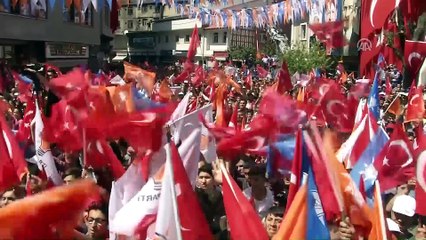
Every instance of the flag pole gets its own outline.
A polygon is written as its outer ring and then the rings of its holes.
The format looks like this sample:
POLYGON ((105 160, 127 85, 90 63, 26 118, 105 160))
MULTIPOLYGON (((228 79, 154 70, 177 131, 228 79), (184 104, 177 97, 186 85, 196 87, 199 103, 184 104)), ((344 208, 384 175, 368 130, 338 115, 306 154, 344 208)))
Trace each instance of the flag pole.
POLYGON ((385 110, 384 114, 386 114, 392 105, 397 99, 398 97, 399 99, 400 93, 397 94, 397 95, 389 105, 389 107, 385 110))
POLYGON ((165 149, 166 151, 166 170, 168 166, 170 175, 172 182, 171 195, 172 193, 172 204, 174 216, 174 219, 176 224, 176 228, 177 240, 183 240, 181 230, 181 224, 179 216, 177 200, 176 188, 173 169, 173 165, 171 153, 171 149, 170 144, 172 136, 170 130, 170 126, 167 126, 167 141, 165 149))

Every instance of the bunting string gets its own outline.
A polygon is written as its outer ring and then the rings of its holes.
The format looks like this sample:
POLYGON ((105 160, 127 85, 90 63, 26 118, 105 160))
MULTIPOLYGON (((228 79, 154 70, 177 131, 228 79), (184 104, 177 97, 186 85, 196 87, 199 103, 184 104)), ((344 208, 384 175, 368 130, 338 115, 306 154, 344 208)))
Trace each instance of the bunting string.
POLYGON ((214 28, 226 28, 235 29, 240 27, 245 28, 264 28, 268 26, 272 26, 286 24, 290 22, 297 24, 306 19, 311 24, 338 21, 341 15, 342 7, 342 0, 328 0, 324 1, 314 0, 307 0, 303 1, 297 0, 288 0, 288 1, 276 3, 270 5, 251 8, 244 8, 239 10, 223 9, 213 9, 206 7, 190 5, 186 5, 175 2, 176 11, 183 17, 200 20, 204 26, 208 26, 214 28))

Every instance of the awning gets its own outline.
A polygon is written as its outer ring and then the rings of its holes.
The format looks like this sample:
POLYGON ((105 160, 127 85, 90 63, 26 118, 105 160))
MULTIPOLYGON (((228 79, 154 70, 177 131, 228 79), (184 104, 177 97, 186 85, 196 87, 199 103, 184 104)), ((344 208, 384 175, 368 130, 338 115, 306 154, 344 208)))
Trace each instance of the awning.
POLYGON ((221 61, 225 61, 228 57, 228 55, 229 57, 228 52, 216 52, 216 51, 213 53, 213 57, 217 60, 221 61))
POLYGON ((49 59, 45 62, 47 63, 55 66, 61 68, 72 68, 78 65, 87 65, 88 63, 88 59, 49 59))
POLYGON ((127 56, 128 55, 119 55, 115 56, 112 60, 112 62, 120 62, 124 60, 127 56))

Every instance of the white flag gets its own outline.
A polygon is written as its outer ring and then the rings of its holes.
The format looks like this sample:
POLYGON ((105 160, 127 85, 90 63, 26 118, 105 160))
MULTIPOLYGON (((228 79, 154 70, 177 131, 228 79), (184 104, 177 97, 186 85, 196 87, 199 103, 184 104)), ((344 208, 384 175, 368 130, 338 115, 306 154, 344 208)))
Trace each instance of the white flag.
POLYGON ((199 119, 199 115, 205 116, 208 111, 211 110, 211 104, 206 106, 191 113, 186 115, 180 119, 176 120, 171 124, 174 140, 178 148, 179 153, 184 164, 186 172, 190 180, 192 185, 195 186, 195 182, 198 171, 198 163, 200 158, 201 150, 200 151, 201 143, 201 139, 202 125, 199 119), (192 134, 195 132, 199 134, 192 134))
POLYGON ((188 107, 189 99, 192 94, 189 91, 180 102, 172 114, 170 121, 174 121, 178 119, 183 117, 186 113, 187 107, 188 107))
MULTIPOLYGON (((203 155, 206 162, 210 163, 214 162, 217 158, 216 147, 216 143, 214 138, 210 133, 208 129, 203 125, 202 124, 201 141, 201 152, 203 155)), ((211 107, 211 104, 206 107, 206 111, 204 116, 207 121, 209 122, 213 122, 212 105, 211 107)))
POLYGON ((172 178, 172 174, 173 169, 171 168, 171 164, 167 163, 166 162, 165 167, 162 189, 161 192, 159 205, 155 227, 155 237, 162 239, 177 239, 177 233, 176 228, 174 222, 176 216, 173 210, 173 201, 174 201, 172 193, 172 189, 174 184, 174 180, 172 178))
POLYGON ((164 168, 162 168, 152 177, 148 181, 138 193, 126 204, 116 213, 113 219, 110 223, 110 232, 125 235, 130 237, 134 235, 136 230, 138 226, 144 219, 157 213, 162 183, 161 180, 163 176, 164 168))
POLYGON ((56 185, 60 185, 63 183, 63 179, 57 170, 50 148, 47 144, 45 147, 42 139, 42 135, 44 126, 41 116, 41 112, 40 112, 37 100, 35 102, 36 106, 35 115, 32 124, 34 124, 34 139, 36 151, 37 164, 40 170, 44 170, 48 178, 56 185))
MULTIPOLYGON (((108 210, 109 218, 109 222, 112 222, 114 218, 116 213, 137 194, 141 190, 145 183, 145 182, 141 176, 141 163, 137 162, 136 164, 131 164, 124 174, 115 182, 112 183, 112 185, 109 202, 109 212, 108 210)), ((110 239, 115 239, 114 236, 116 234, 110 233, 110 239)))
POLYGON ((366 115, 358 126, 352 133, 347 140, 343 143, 339 149, 336 154, 337 159, 341 162, 345 162, 346 168, 352 168, 352 164, 350 160, 351 152, 352 154, 352 149, 354 148, 357 141, 361 134, 364 130, 367 126, 368 128, 367 120, 369 120, 368 115, 366 115))

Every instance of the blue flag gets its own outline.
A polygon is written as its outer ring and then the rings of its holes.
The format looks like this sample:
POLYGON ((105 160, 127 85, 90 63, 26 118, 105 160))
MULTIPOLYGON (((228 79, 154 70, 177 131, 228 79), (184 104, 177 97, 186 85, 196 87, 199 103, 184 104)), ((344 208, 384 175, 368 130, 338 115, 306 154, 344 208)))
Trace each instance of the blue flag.
POLYGON ((369 95, 368 102, 368 108, 375 118, 376 121, 380 120, 380 106, 379 91, 378 86, 379 76, 379 72, 376 72, 373 84, 369 95))
POLYGON ((360 181, 362 175, 365 191, 369 199, 373 197, 373 193, 374 183, 377 178, 377 172, 374 167, 373 164, 375 158, 380 152, 384 146, 385 146, 389 139, 385 131, 381 126, 363 153, 358 161, 354 166, 350 174, 352 179, 358 188, 360 187, 360 181))
POLYGON ((286 134, 279 137, 277 142, 273 143, 268 147, 267 164, 267 173, 269 177, 272 177, 276 171, 283 173, 290 170, 291 166, 291 162, 294 158, 295 140, 295 136, 292 134, 286 134))
POLYGON ((139 111, 145 110, 149 109, 163 106, 163 104, 155 102, 150 99, 149 99, 148 95, 145 90, 139 90, 135 87, 133 85, 132 90, 133 100, 135 107, 136 110, 139 111))
POLYGON ((311 167, 309 165, 307 185, 308 190, 307 199, 307 220, 306 235, 306 239, 330 239, 329 229, 328 229, 326 220, 322 205, 315 180, 314 174, 311 167))

